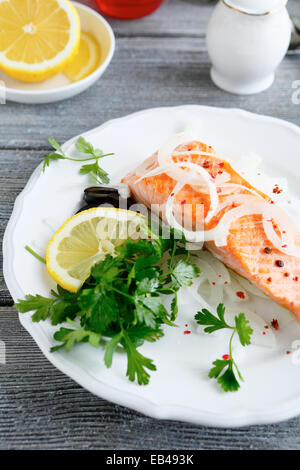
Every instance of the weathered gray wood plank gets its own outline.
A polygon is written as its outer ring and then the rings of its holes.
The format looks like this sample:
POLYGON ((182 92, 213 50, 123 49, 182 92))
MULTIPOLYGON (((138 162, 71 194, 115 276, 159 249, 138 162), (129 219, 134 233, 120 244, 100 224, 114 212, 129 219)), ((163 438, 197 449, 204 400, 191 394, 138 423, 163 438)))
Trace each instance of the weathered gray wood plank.
POLYGON ((210 64, 203 38, 138 38, 120 38, 115 56, 110 66, 100 80, 92 87, 82 94, 66 101, 45 105, 25 105, 9 103, 0 106, 0 148, 46 148, 48 136, 52 136, 62 142, 77 134, 97 126, 109 119, 117 117, 145 108, 186 104, 192 103, 228 107, 241 107, 253 111, 283 118, 299 124, 299 106, 292 103, 292 81, 299 79, 299 61, 300 53, 287 56, 279 68, 275 84, 266 92, 248 97, 232 95, 221 91, 214 86, 209 77, 210 64))
MULTIPOLYGON (((0 153, 1 164, 0 181, 0 240, 3 239, 4 230, 10 217, 16 197, 21 192, 33 171, 41 160, 42 150, 17 150, 1 150, 0 153)), ((8 305, 12 304, 12 299, 5 285, 2 269, 0 270, 0 305, 8 305)), ((2 266, 3 258, 2 251, 1 249, 0 259, 0 263, 2 266)))
POLYGON ((268 426, 256 426, 251 428, 218 430, 169 421, 160 421, 145 417, 128 409, 109 403, 90 394, 54 368, 44 357, 34 342, 20 324, 16 314, 12 308, 0 308, 0 339, 6 343, 7 353, 7 365, 0 365, 0 449, 134 449, 296 449, 300 447, 300 420, 296 419, 278 425, 268 426))
MULTIPOLYGON (((134 21, 125 21, 107 17, 109 22, 113 28, 117 37, 150 36, 154 37, 171 36, 193 37, 204 36, 208 19, 217 0, 165 0, 160 8, 151 15, 134 21)), ((299 0, 289 0, 288 5, 288 10, 293 14, 300 14, 299 0)), ((98 7, 95 0, 81 0, 81 2, 99 11, 98 7)))

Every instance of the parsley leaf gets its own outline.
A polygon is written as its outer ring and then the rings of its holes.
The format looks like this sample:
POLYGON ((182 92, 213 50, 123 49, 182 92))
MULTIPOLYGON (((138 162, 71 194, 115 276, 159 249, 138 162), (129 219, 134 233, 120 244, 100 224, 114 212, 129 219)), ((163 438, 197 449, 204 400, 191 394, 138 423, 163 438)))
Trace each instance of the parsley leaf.
POLYGON ((192 280, 200 274, 200 269, 195 265, 184 260, 180 260, 171 273, 171 277, 174 288, 185 287, 192 285, 192 280))
POLYGON ((55 299, 46 298, 39 295, 34 296, 32 295, 26 295, 24 300, 20 300, 14 304, 15 308, 21 313, 24 313, 35 310, 34 316, 33 314, 32 319, 34 322, 38 322, 42 320, 45 320, 51 316, 53 312, 53 306, 55 302, 55 299))
POLYGON ((235 320, 236 330, 239 336, 240 341, 243 346, 248 345, 251 343, 251 334, 253 333, 253 329, 249 326, 249 322, 250 321, 246 320, 245 314, 241 313, 239 315, 235 317, 235 320))
POLYGON ((130 338, 123 330, 123 336, 122 343, 127 353, 128 361, 127 371, 126 374, 131 382, 136 378, 139 385, 145 385, 149 383, 150 374, 145 370, 147 369, 152 371, 156 371, 156 367, 151 359, 145 357, 138 352, 130 338))
POLYGON ((163 336, 164 336, 162 329, 157 326, 154 329, 141 324, 137 324, 126 330, 128 335, 136 347, 141 345, 146 341, 150 342, 154 342, 163 336))
POLYGON ((50 166, 51 161, 60 160, 58 159, 68 160, 76 162, 80 162, 93 161, 93 163, 87 164, 82 165, 80 169, 80 173, 85 175, 88 174, 92 176, 99 184, 108 184, 110 181, 108 173, 99 166, 98 161, 102 157, 114 155, 113 153, 105 154, 99 149, 95 149, 91 143, 87 141, 81 136, 78 139, 76 143, 76 148, 79 153, 85 155, 89 155, 89 158, 75 158, 69 157, 63 152, 62 148, 56 140, 52 138, 49 138, 48 141, 55 151, 43 156, 44 160, 43 165, 43 171, 50 166))
POLYGON ((210 370, 209 375, 210 378, 214 378, 218 379, 217 381, 225 392, 233 391, 237 391, 240 387, 240 385, 235 376, 232 366, 232 362, 229 358, 229 360, 217 360, 213 363, 214 367, 210 370), (224 374, 220 375, 225 368, 226 368, 224 374))
POLYGON ((103 170, 103 169, 99 167, 98 161, 94 162, 96 163, 82 165, 80 172, 82 174, 89 174, 99 183, 107 184, 111 181, 110 180, 108 176, 108 173, 103 170))
POLYGON ((121 260, 117 258, 113 258, 111 255, 107 255, 104 260, 97 264, 93 267, 91 273, 92 277, 99 281, 107 282, 112 283, 119 274, 121 265, 121 260))
POLYGON ((46 167, 48 167, 50 166, 50 162, 56 160, 63 159, 65 158, 61 155, 57 153, 49 153, 49 154, 44 156, 43 158, 44 158, 43 168, 43 172, 45 172, 46 167))
POLYGON ((156 278, 148 279, 150 278, 145 277, 145 278, 141 280, 138 284, 137 291, 140 294, 146 294, 148 293, 155 292, 159 285, 159 280, 156 278))
POLYGON ((76 147, 79 152, 89 154, 95 157, 96 158, 102 158, 104 155, 103 151, 99 149, 95 149, 91 143, 87 141, 81 136, 80 136, 77 141, 76 143, 76 147))
POLYGON ((48 141, 53 148, 60 153, 60 154, 64 159, 65 155, 61 147, 57 141, 53 138, 49 138, 48 141))
MULTIPOLYGON (((89 342, 92 346, 97 347, 100 345, 101 335, 91 331, 88 331, 82 328, 71 329, 62 327, 54 334, 54 338, 58 341, 62 342, 62 344, 51 348, 51 352, 54 352, 64 347, 68 352, 73 347, 75 343, 85 342, 89 342)), ((77 325, 72 323, 75 327, 77 325)))
POLYGON ((123 334, 121 331, 120 333, 116 334, 111 340, 106 343, 105 348, 105 353, 104 360, 106 367, 110 368, 112 364, 113 355, 116 349, 119 344, 123 334))
MULTIPOLYGON (((150 308, 148 307, 147 302, 147 298, 145 297, 136 296, 135 298, 135 302, 136 310, 137 317, 140 323, 145 323, 145 325, 150 327, 153 328, 156 326, 155 313, 152 311, 151 306, 151 301, 150 304, 150 308)), ((148 303, 149 305, 149 300, 148 303)))
POLYGON ((98 164, 96 161, 95 163, 87 164, 81 166, 80 171, 81 174, 86 174, 93 173, 96 177, 96 175, 98 168, 98 164))
POLYGON ((218 378, 219 376, 226 366, 228 366, 230 362, 229 360, 221 360, 217 359, 217 360, 213 362, 214 367, 209 371, 209 377, 212 378, 218 378))
POLYGON ((171 320, 173 321, 177 318, 178 310, 178 299, 177 292, 174 292, 174 296, 171 303, 171 320))
POLYGON ((217 381, 221 386, 224 391, 227 392, 237 391, 240 387, 240 385, 236 378, 235 373, 234 375, 233 366, 231 362, 224 374, 219 377, 217 381))
POLYGON ((85 289, 80 293, 78 304, 84 316, 84 320, 86 323, 88 328, 98 333, 105 334, 106 329, 114 322, 118 320, 119 307, 114 294, 107 295, 106 291, 99 287, 92 289, 85 289))
POLYGON ((34 296, 30 295, 25 296, 25 300, 20 300, 13 306, 21 313, 25 313, 31 311, 36 311, 32 316, 32 321, 35 322, 44 321, 50 317, 52 325, 56 325, 65 321, 67 317, 74 318, 79 311, 78 307, 74 301, 75 296, 69 293, 69 301, 64 300, 64 296, 59 297, 56 293, 56 298, 48 298, 38 295, 34 296))
MULTIPOLYGON (((164 241, 160 235, 136 240, 125 240, 122 245, 116 248, 113 256, 108 255, 91 269, 90 276, 76 293, 71 293, 58 286, 56 291, 52 290, 50 298, 39 296, 27 296, 25 300, 20 300, 15 306, 22 313, 33 311, 33 321, 50 320, 53 325, 61 324, 66 321, 72 326, 67 328, 64 325, 53 335, 58 344, 52 348, 52 352, 62 348, 68 351, 78 343, 89 343, 95 347, 104 346, 104 362, 107 367, 111 367, 115 351, 120 346, 127 356, 127 375, 130 381, 136 380, 140 385, 149 383, 150 372, 156 370, 152 360, 144 356, 137 350, 145 341, 154 342, 163 336, 163 325, 173 326, 178 311, 177 296, 179 288, 183 285, 189 285, 193 276, 197 276, 199 271, 188 261, 189 255, 181 239, 178 243, 172 234, 171 240, 164 241), (171 296, 170 309, 166 309, 164 303, 166 295, 171 296), (168 273, 163 273, 162 262, 168 259, 168 273), (175 258, 179 252, 185 259, 175 258), (72 322, 76 319, 77 323, 72 322)), ((99 156, 101 152, 91 148, 87 142, 80 140, 78 148, 86 154, 91 153, 99 156)), ((58 143, 52 142, 59 153, 61 150, 58 143)))
POLYGON ((200 325, 209 325, 208 327, 204 328, 204 332, 211 333, 220 329, 228 328, 233 329, 224 321, 225 308, 223 304, 219 304, 217 308, 217 317, 210 312, 206 309, 201 309, 203 310, 195 315, 196 322, 200 325))
POLYGON ((199 325, 208 325, 204 330, 205 332, 210 333, 222 329, 230 329, 233 331, 230 338, 228 359, 226 358, 222 360, 218 359, 212 363, 214 367, 209 371, 209 378, 216 378, 222 389, 226 392, 239 390, 240 385, 234 372, 236 372, 240 380, 244 380, 232 355, 232 340, 236 332, 243 347, 251 343, 251 335, 253 331, 243 312, 236 316, 235 317, 235 327, 229 326, 224 319, 225 312, 225 308, 223 304, 219 304, 217 308, 217 316, 205 309, 195 315, 195 319, 199 325))

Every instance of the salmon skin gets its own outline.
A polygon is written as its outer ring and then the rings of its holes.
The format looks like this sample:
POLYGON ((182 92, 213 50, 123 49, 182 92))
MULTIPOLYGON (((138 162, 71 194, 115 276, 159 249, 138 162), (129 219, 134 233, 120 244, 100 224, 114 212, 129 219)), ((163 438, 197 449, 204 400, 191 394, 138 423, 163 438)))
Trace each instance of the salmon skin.
MULTIPOLYGON (((300 259, 281 252, 267 239, 263 226, 262 214, 252 214, 241 217, 232 222, 227 239, 227 245, 220 247, 216 246, 214 241, 205 242, 205 247, 229 267, 245 278, 276 302, 293 313, 298 321, 300 320, 300 259)), ((122 181, 128 185, 134 199, 150 208, 154 204, 154 211, 158 212, 157 205, 164 207, 177 182, 166 173, 147 177, 137 182, 142 177, 158 166, 158 153, 156 152, 134 171, 129 173, 122 181)), ((193 141, 176 147, 172 158, 176 162, 182 162, 189 161, 205 168, 213 178, 224 173, 230 176, 229 183, 241 185, 238 194, 249 194, 246 188, 254 190, 266 201, 272 201, 269 197, 254 188, 231 167, 230 163, 218 157, 212 148, 198 141, 193 141)), ((174 198, 174 212, 185 204, 189 204, 193 208, 190 212, 190 225, 195 225, 196 212, 195 207, 199 204, 203 204, 203 215, 205 219, 210 207, 210 198, 209 193, 196 191, 192 186, 186 184, 174 198)), ((228 206, 218 213, 205 226, 205 231, 216 227, 222 215, 232 208, 228 206)), ((166 216, 163 209, 159 213, 166 221, 166 216)), ((218 200, 222 203, 224 196, 220 194, 218 200)), ((296 245, 300 245, 298 233, 296 245)))

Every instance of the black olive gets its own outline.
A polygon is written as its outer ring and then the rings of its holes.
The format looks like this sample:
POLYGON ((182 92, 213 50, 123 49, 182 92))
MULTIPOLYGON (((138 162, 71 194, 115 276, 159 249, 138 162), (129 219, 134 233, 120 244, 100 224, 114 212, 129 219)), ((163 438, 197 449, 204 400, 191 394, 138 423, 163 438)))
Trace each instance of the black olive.
POLYGON ((119 198, 119 192, 117 188, 102 186, 98 187, 94 187, 86 188, 84 191, 84 198, 87 203, 92 203, 107 197, 109 196, 113 196, 117 198, 119 198))
POLYGON ((129 210, 132 205, 136 204, 136 201, 130 197, 128 198, 122 198, 119 193, 118 189, 116 188, 102 186, 100 187, 91 187, 84 190, 84 200, 85 204, 78 212, 84 211, 94 207, 105 206, 119 208, 129 210))

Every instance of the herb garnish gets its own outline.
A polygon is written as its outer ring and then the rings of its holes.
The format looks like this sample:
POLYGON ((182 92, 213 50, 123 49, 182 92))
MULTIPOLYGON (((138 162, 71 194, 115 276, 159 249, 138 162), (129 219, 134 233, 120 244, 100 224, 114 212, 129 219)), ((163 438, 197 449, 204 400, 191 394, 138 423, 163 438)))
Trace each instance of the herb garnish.
POLYGON ((233 330, 229 343, 229 355, 225 358, 217 360, 213 362, 214 367, 210 370, 209 375, 210 378, 216 378, 218 382, 225 392, 238 390, 240 386, 235 374, 236 370, 239 379, 243 381, 243 379, 237 365, 232 356, 232 341, 236 332, 238 334, 240 342, 243 346, 249 345, 251 342, 251 335, 253 331, 243 312, 235 317, 235 326, 231 326, 227 324, 224 318, 225 311, 225 307, 223 304, 219 304, 217 308, 217 317, 211 313, 206 309, 203 309, 194 316, 199 325, 208 325, 204 330, 207 334, 222 329, 229 329, 233 330), (224 370, 226 371, 221 375, 224 370))
POLYGON ((43 171, 45 171, 46 167, 49 167, 51 161, 62 159, 77 162, 81 162, 94 161, 93 163, 85 164, 81 166, 80 171, 81 174, 89 174, 100 184, 108 184, 110 181, 108 173, 103 170, 98 164, 98 160, 104 157, 114 155, 113 153, 104 154, 102 150, 98 149, 95 149, 91 143, 87 141, 81 136, 78 139, 76 143, 76 148, 79 153, 83 155, 91 155, 87 158, 74 158, 66 156, 58 142, 54 138, 49 138, 48 141, 51 145, 55 151, 43 156, 44 160, 43 167, 43 171))
POLYGON ((46 259, 42 257, 31 248, 30 246, 26 245, 25 248, 25 250, 32 254, 34 257, 43 263, 46 264, 46 259))
POLYGON ((77 293, 71 293, 58 286, 56 291, 51 291, 52 297, 48 298, 37 295, 27 295, 25 300, 20 300, 14 305, 20 313, 35 311, 31 319, 35 322, 49 319, 54 326, 68 321, 70 328, 63 326, 54 334, 54 338, 62 344, 53 347, 52 352, 64 347, 68 351, 77 343, 88 342, 96 348, 101 344, 105 347, 104 361, 107 367, 111 366, 114 352, 119 347, 123 348, 127 355, 127 375, 130 381, 136 380, 140 385, 149 383, 149 372, 157 369, 151 359, 145 357, 136 349, 146 341, 155 341, 163 336, 163 324, 173 326, 177 313, 177 293, 180 288, 191 284, 193 278, 197 277, 200 271, 198 267, 189 261, 190 254, 185 248, 185 240, 178 241, 175 237, 175 232, 171 231, 170 240, 155 235, 151 239, 127 240, 115 250, 115 257, 109 256, 92 268, 91 275, 77 293), (173 295, 170 312, 163 306, 166 295, 173 295), (169 258, 167 272, 163 271, 160 261, 167 254, 169 258), (78 319, 78 324, 73 321, 78 319))

